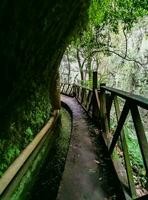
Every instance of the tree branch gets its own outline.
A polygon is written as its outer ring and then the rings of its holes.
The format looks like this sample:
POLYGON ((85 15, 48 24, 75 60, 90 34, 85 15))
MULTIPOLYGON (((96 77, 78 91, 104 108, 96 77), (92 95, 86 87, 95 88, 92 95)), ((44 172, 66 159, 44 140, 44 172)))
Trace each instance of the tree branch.
POLYGON ((126 58, 125 55, 121 55, 121 54, 115 51, 108 49, 101 49, 99 50, 95 50, 90 53, 84 60, 82 64, 83 65, 84 65, 86 61, 89 57, 93 56, 97 53, 103 52, 101 53, 107 52, 112 53, 127 61, 132 62, 134 62, 138 64, 143 67, 144 66, 148 64, 148 59, 146 63, 142 63, 139 61, 129 57, 126 55, 126 58))

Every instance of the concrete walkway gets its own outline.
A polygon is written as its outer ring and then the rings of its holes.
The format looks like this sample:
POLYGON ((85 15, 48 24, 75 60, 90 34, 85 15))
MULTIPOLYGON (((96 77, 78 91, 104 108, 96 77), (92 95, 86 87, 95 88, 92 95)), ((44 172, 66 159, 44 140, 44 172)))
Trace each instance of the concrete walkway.
POLYGON ((67 157, 65 168, 58 193, 57 200, 105 200, 118 199, 123 200, 124 198, 122 194, 118 180, 115 175, 113 167, 110 159, 104 144, 102 138, 93 126, 82 107, 78 103, 75 98, 68 97, 62 95, 62 101, 68 105, 72 111, 73 115, 73 125, 70 145, 69 150, 67 157))

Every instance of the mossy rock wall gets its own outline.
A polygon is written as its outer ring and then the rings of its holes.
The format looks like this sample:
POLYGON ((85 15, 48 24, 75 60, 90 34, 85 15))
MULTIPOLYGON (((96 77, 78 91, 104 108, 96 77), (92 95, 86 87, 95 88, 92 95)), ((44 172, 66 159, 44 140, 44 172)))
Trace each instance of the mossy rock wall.
MULTIPOLYGON (((1 0, 0 7, 0 67, 0 118, 1 122, 0 131, 0 144, 0 153, 2 148, 3 149, 7 150, 8 141, 11 137, 12 144, 18 145, 18 149, 20 149, 20 145, 24 147, 31 138, 43 125, 49 117, 51 107, 56 108, 60 108, 59 97, 59 89, 57 89, 59 84, 56 80, 58 76, 58 68, 63 54, 70 39, 76 32, 86 18, 86 11, 89 4, 89 0, 35 0, 28 1, 24 0, 1 0)), ((2 154, 0 159, 4 159, 2 154)))

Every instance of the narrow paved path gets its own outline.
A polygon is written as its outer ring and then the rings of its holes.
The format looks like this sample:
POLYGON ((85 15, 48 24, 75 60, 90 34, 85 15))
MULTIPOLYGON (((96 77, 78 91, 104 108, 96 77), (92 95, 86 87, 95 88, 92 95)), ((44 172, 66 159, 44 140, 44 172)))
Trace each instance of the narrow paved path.
POLYGON ((61 97, 63 102, 67 104, 71 110, 73 115, 73 125, 70 145, 69 150, 67 157, 65 168, 58 193, 57 200, 105 200, 118 199, 123 200, 124 198, 122 194, 118 180, 114 173, 113 167, 102 138, 96 130, 89 119, 88 119, 87 115, 75 98, 73 98, 62 95, 61 97))

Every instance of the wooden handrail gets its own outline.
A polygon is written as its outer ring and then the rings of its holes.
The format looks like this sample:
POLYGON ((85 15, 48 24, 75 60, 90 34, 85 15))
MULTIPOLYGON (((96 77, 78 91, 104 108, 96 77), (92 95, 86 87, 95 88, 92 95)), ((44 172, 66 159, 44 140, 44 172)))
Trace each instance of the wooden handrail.
POLYGON ((124 99, 134 102, 135 104, 143 108, 148 110, 148 99, 143 97, 139 95, 132 94, 128 92, 113 88, 104 86, 99 87, 102 88, 107 91, 111 92, 113 94, 123 98, 124 99))

